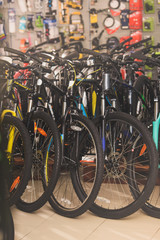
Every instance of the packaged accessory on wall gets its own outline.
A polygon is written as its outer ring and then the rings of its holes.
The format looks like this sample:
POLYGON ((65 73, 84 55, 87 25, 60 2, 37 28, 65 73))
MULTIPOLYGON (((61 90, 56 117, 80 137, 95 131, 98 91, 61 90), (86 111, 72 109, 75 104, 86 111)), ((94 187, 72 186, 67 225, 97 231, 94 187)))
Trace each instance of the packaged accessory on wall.
POLYGON ((142 40, 142 32, 141 31, 138 31, 131 33, 130 37, 131 35, 132 39, 130 40, 130 44, 132 44, 138 42, 142 40))
POLYGON ((143 0, 129 0, 129 7, 130 11, 139 11, 143 10, 143 0))
POLYGON ((147 14, 154 13, 155 11, 155 9, 154 0, 144 0, 144 12, 147 14))
POLYGON ((18 2, 21 12, 23 13, 27 12, 27 9, 26 0, 18 0, 18 2))
POLYGON ((27 17, 27 29, 30 30, 34 30, 33 21, 34 15, 32 14, 28 14, 27 17))
POLYGON ((69 33, 69 39, 70 41, 83 40, 85 39, 84 32, 84 25, 82 15, 80 12, 72 12, 70 16, 69 33))
POLYGON ((121 1, 119 0, 109 0, 108 6, 110 7, 108 8, 117 9, 120 7, 121 1))
POLYGON ((14 8, 9 8, 8 10, 8 14, 9 28, 9 33, 15 33, 16 31, 16 13, 14 8))
POLYGON ((26 51, 29 47, 29 43, 28 39, 24 38, 23 37, 20 41, 20 49, 22 52, 26 52, 26 51))
POLYGON ((113 37, 108 38, 106 42, 107 49, 109 49, 109 50, 119 45, 119 39, 117 37, 113 36, 113 37))
POLYGON ((68 0, 67 2, 67 6, 71 8, 81 10, 83 7, 83 0, 68 0))
POLYGON ((27 9, 30 13, 31 12, 33 8, 31 0, 26 0, 27 9))
POLYGON ((129 15, 129 28, 132 29, 142 29, 142 12, 140 11, 136 11, 134 12, 129 15))
POLYGON ((97 10, 95 8, 91 8, 89 12, 90 14, 90 22, 92 27, 94 28, 98 28, 99 27, 98 24, 98 19, 97 10))
POLYGON ((154 18, 152 17, 144 17, 143 20, 143 31, 154 31, 154 18))
POLYGON ((65 0, 59 0, 59 23, 61 24, 65 24, 63 23, 69 24, 69 10, 67 6, 66 7, 66 3, 65 0))
POLYGON ((41 9, 43 8, 43 0, 34 0, 34 4, 35 8, 40 10, 41 9))
POLYGON ((113 26, 115 23, 115 19, 109 14, 108 13, 103 22, 103 24, 105 28, 109 28, 113 27, 113 26))
POLYGON ((43 21, 44 28, 46 39, 48 40, 52 38, 57 38, 58 40, 59 36, 59 32, 57 26, 57 22, 55 18, 56 17, 47 17, 49 18, 45 18, 43 21))
POLYGON ((36 15, 35 26, 38 28, 42 28, 43 26, 43 19, 42 12, 37 12, 36 15))
POLYGON ((2 16, 2 14, 0 14, 0 40, 4 40, 6 37, 5 29, 4 26, 4 22, 2 16))
POLYGON ((24 33, 26 29, 26 27, 27 21, 25 16, 23 16, 20 18, 19 25, 19 32, 24 33))
POLYGON ((124 9, 126 10, 122 10, 120 15, 121 29, 129 29, 129 16, 130 10, 128 9, 124 9))
POLYGON ((104 20, 103 23, 104 26, 108 34, 112 34, 114 33, 118 30, 120 26, 120 22, 114 18, 111 14, 107 14, 107 15, 104 20))
MULTIPOLYGON (((120 22, 118 20, 114 20, 114 23, 112 27, 107 27, 109 28, 105 27, 105 28, 108 34, 110 35, 114 33, 118 30, 120 26, 120 22)), ((109 25, 109 24, 108 23, 108 25, 109 25)))

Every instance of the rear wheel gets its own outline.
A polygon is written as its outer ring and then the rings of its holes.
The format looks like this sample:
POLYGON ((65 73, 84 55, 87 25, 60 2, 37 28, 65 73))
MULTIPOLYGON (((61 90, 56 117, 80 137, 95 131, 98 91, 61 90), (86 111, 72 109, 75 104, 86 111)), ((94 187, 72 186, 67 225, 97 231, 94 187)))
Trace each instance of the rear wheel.
POLYGON ((28 212, 32 212, 42 207, 47 201, 49 197, 53 190, 56 183, 59 171, 61 156, 61 151, 60 136, 55 121, 51 118, 49 114, 41 111, 37 111, 39 112, 34 113, 31 118, 29 124, 29 128, 28 128, 32 142, 33 160, 31 170, 31 176, 25 191, 17 203, 17 207, 21 210, 28 212))
POLYGON ((8 162, 9 170, 9 184, 8 182, 9 190, 9 205, 11 205, 15 204, 24 191, 29 180, 32 161, 32 150, 30 137, 26 128, 24 124, 18 118, 9 116, 5 116, 2 123, 1 127, 2 131, 3 147, 4 152, 6 153, 6 157, 8 162))

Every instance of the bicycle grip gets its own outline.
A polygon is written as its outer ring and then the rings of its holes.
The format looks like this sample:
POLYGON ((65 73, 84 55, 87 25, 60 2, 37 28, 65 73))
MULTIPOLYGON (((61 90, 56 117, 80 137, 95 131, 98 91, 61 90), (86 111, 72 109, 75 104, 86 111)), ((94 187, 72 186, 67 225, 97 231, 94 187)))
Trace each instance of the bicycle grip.
POLYGON ((100 57, 101 55, 101 53, 96 52, 92 50, 84 48, 82 48, 81 51, 83 53, 89 54, 95 56, 96 57, 100 57))
POLYGON ((5 51, 18 55, 24 56, 26 55, 22 52, 12 48, 6 47, 4 47, 4 51, 5 51))
POLYGON ((130 37, 120 43, 122 46, 126 43, 133 39, 134 38, 130 37))
POLYGON ((68 55, 64 57, 64 59, 71 60, 74 58, 77 58, 75 59, 79 58, 79 53, 76 51, 73 52, 68 55))

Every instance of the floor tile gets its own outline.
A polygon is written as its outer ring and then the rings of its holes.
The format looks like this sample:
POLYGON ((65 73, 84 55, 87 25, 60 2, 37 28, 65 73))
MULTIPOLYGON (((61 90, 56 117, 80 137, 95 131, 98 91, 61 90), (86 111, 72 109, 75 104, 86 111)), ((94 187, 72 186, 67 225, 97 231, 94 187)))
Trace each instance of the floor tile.
POLYGON ((86 240, 104 240, 105 235, 107 239, 112 240, 118 239, 119 240, 150 240, 154 234, 159 228, 160 224, 160 220, 148 216, 144 213, 140 211, 138 211, 138 212, 129 217, 128 217, 124 219, 114 220, 106 219, 104 223, 95 230, 91 235, 86 238, 86 240))
POLYGON ((66 218, 56 214, 50 217, 45 221, 42 223, 26 236, 22 239, 25 240, 45 240, 43 239, 52 240, 54 239, 59 240, 83 240, 89 235, 100 225, 104 222, 104 219, 98 217, 93 215, 90 213, 86 213, 76 219, 66 218))
POLYGON ((160 219, 153 218, 148 216, 140 210, 136 213, 126 218, 117 220, 106 219, 98 217, 89 212, 86 213, 76 219, 68 218, 56 214, 47 203, 44 207, 32 214, 22 212, 13 207, 12 212, 15 225, 15 240, 76 240, 104 240, 104 238, 111 240, 160 240, 160 219))
POLYGON ((160 240, 160 227, 154 234, 152 238, 150 239, 153 240, 160 240))

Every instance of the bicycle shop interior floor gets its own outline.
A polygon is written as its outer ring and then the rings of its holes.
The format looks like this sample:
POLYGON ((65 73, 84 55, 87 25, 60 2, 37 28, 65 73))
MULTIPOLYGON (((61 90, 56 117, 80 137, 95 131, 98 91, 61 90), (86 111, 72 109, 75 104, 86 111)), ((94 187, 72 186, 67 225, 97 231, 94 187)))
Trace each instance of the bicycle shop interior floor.
POLYGON ((116 220, 104 219, 96 216, 89 212, 87 212, 81 216, 75 219, 67 218, 61 216, 55 213, 47 203, 43 208, 34 213, 25 213, 16 209, 15 207, 12 207, 12 214, 14 219, 15 231, 15 240, 77 240, 130 240, 160 240, 160 220, 146 215, 145 213, 140 210, 128 217, 120 220, 116 220))

